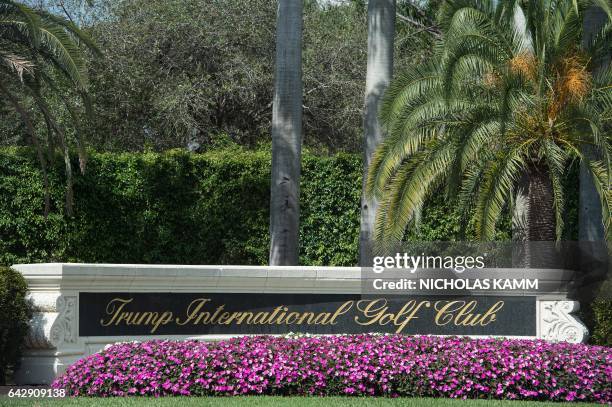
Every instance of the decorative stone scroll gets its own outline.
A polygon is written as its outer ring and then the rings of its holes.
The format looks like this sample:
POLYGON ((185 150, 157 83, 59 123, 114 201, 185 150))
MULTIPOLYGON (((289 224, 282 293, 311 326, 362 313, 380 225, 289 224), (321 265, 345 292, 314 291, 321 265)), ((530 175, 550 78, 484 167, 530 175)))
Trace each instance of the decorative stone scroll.
POLYGON ((57 309, 58 315, 52 326, 50 333, 50 341, 56 348, 61 347, 64 343, 69 344, 75 344, 77 341, 77 296, 60 296, 57 300, 57 309))
POLYGON ((34 310, 30 325, 30 330, 25 340, 26 349, 55 349, 67 344, 76 344, 77 340, 77 320, 76 322, 77 298, 75 295, 71 296, 64 296, 57 293, 32 293, 29 298, 34 306, 34 310))
POLYGON ((571 314, 579 309, 579 303, 576 301, 539 301, 540 313, 540 335, 542 339, 553 341, 564 341, 574 343, 580 343, 586 341, 588 334, 588 330, 579 319, 571 314))

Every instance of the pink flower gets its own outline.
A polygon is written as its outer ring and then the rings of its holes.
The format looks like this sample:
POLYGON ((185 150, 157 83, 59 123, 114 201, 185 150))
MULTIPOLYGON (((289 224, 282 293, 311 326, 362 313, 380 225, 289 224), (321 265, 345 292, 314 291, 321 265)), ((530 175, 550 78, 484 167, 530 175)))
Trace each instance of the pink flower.
POLYGON ((573 344, 523 340, 390 335, 346 335, 336 336, 286 338, 265 336, 235 338, 221 342, 175 341, 154 341, 115 344, 96 354, 78 361, 53 383, 53 387, 66 389, 69 395, 122 396, 133 394, 154 396, 175 395, 236 395, 240 394, 313 395, 369 395, 471 398, 576 400, 612 402, 612 392, 609 385, 612 380, 612 352, 610 348, 573 344))

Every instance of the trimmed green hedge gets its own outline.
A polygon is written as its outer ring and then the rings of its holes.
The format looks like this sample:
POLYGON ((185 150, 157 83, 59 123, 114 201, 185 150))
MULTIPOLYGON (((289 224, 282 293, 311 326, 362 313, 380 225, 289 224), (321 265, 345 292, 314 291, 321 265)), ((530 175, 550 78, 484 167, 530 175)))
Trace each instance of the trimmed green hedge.
MULTIPOLYGON (((90 153, 85 175, 77 175, 75 181, 75 215, 73 219, 63 216, 64 188, 63 160, 57 156, 49 175, 52 187, 52 210, 46 220, 43 214, 43 189, 41 171, 31 149, 0 149, 0 264, 59 261, 90 262, 190 264, 266 264, 268 259, 269 179, 271 158, 269 152, 230 148, 198 154, 175 151, 164 153, 90 153)), ((359 201, 361 177, 361 160, 357 155, 339 154, 332 157, 320 157, 305 153, 303 163, 301 218, 301 263, 311 265, 355 265, 358 257, 359 201)))
MULTIPOLYGON (((52 210, 46 220, 43 213, 44 195, 41 172, 33 151, 26 148, 0 148, 0 264, 60 261, 87 262, 191 264, 231 264, 262 265, 267 263, 269 239, 269 184, 271 156, 268 148, 252 151, 231 145, 199 154, 176 150, 163 153, 90 153, 85 176, 77 173, 75 181, 75 218, 64 217, 65 178, 63 160, 57 156, 50 169, 52 210)), ((317 156, 305 151, 302 163, 300 235, 301 241, 300 264, 307 265, 350 266, 358 264, 359 208, 362 168, 360 155, 343 153, 328 157, 317 156)), ((470 239, 473 234, 468 226, 467 236, 462 236, 457 212, 440 193, 427 203, 419 228, 408 233, 408 239, 416 241, 446 241, 470 239)), ((509 238, 509 222, 506 218, 497 237, 503 241, 509 238)), ((79 168, 75 157, 74 168, 79 168)))

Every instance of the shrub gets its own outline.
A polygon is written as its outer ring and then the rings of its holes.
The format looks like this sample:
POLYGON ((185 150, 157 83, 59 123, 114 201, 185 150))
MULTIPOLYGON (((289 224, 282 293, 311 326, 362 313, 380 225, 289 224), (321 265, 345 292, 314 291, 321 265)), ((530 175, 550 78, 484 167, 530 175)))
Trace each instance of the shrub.
POLYGON ((389 335, 348 335, 292 338, 264 336, 236 338, 220 342, 174 341, 154 341, 115 344, 103 351, 78 361, 53 383, 53 387, 66 389, 70 395, 105 396, 145 395, 155 396, 176 395, 231 395, 254 394, 289 395, 356 395, 551 400, 612 402, 612 388, 608 385, 612 380, 612 349, 604 347, 528 340, 472 339, 467 338, 389 335))
POLYGON ((0 267, 0 384, 5 384, 7 373, 15 368, 20 357, 24 338, 28 331, 28 323, 32 315, 30 305, 26 298, 26 284, 20 273, 9 268, 0 267))
MULTIPOLYGON (((271 156, 268 149, 248 150, 230 146, 198 154, 176 151, 161 153, 90 153, 86 175, 75 174, 75 218, 64 216, 63 206, 65 190, 62 159, 58 156, 50 169, 52 211, 45 220, 44 213, 42 176, 33 150, 12 148, 0 149, 0 265, 53 261, 172 264, 223 264, 266 265, 268 260, 269 240, 269 184, 271 156)), ((362 165, 360 155, 343 153, 328 157, 320 156, 304 151, 301 189, 300 264, 307 265, 352 266, 358 264, 359 216, 362 165)), ((457 232, 456 216, 441 198, 430 210, 445 217, 424 215, 423 235, 415 235, 415 239, 452 240, 457 232)))
POLYGON ((594 318, 594 321, 592 326, 590 342, 601 345, 612 346, 612 299, 605 297, 597 297, 591 305, 594 318))
MULTIPOLYGON (((60 261, 87 262, 182 264, 239 264, 260 265, 267 264, 269 239, 269 184, 271 155, 267 150, 252 151, 231 147, 198 154, 176 151, 161 153, 90 153, 86 175, 75 174, 75 218, 68 218, 63 211, 64 188, 62 159, 58 157, 50 170, 52 210, 48 218, 44 218, 42 177, 34 154, 30 149, 0 149, 0 264, 60 261)), ((301 258, 302 264, 355 265, 357 261, 359 218, 360 161, 357 156, 347 155, 320 157, 305 152, 302 183, 301 232, 303 240, 301 258)))
POLYGON ((580 316, 588 327, 590 335, 589 338, 589 343, 597 345, 612 347, 612 298, 610 294, 612 293, 612 275, 608 275, 608 279, 601 284, 594 299, 589 302, 585 301, 581 302, 581 309, 580 316))

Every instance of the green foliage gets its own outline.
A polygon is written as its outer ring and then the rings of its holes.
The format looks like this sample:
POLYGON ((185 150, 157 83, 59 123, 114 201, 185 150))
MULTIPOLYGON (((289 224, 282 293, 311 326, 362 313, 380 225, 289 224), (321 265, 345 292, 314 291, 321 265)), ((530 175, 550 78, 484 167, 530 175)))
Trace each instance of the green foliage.
POLYGON ((612 345, 612 300, 608 297, 598 297, 591 305, 593 311, 594 319, 591 332, 590 343, 611 347, 612 345))
MULTIPOLYGON (((75 218, 65 216, 62 203, 63 187, 60 181, 63 176, 63 167, 58 161, 50 170, 53 209, 46 220, 43 213, 43 186, 34 153, 27 149, 8 149, 0 151, 0 264, 53 261, 109 262, 120 263, 235 264, 265 265, 268 259, 269 193, 270 154, 267 150, 249 151, 235 147, 198 154, 172 151, 163 154, 149 153, 91 153, 87 173, 75 178, 75 218)), ((357 260, 361 160, 354 156, 317 157, 305 151, 302 184, 302 243, 301 260, 303 264, 354 265, 357 260)))
POLYGON ((361 160, 359 156, 345 153, 330 157, 318 157, 308 154, 303 157, 303 180, 301 184, 301 196, 300 237, 301 251, 300 260, 301 264, 322 265, 355 265, 358 257, 359 222, 360 216, 359 211, 361 176, 361 160))
POLYGON ((589 329, 589 343, 597 345, 612 347, 612 298, 610 294, 612 293, 612 279, 609 278, 601 284, 598 291, 598 295, 589 303, 585 303, 581 304, 581 309, 580 314, 582 319, 589 329))
POLYGON ((5 384, 6 377, 9 371, 14 370, 21 354, 23 340, 28 331, 28 323, 32 315, 32 311, 29 303, 25 298, 27 286, 21 274, 9 268, 4 267, 0 267, 0 385, 5 384))
MULTIPOLYGON (((64 165, 57 159, 49 170, 52 210, 46 219, 43 212, 44 189, 34 150, 13 148, 0 150, 0 264, 61 261, 129 263, 222 264, 267 265, 269 245, 269 178, 271 157, 268 149, 251 151, 234 146, 198 154, 176 151, 164 153, 90 153, 88 172, 75 178, 75 215, 72 219, 64 214, 63 193, 64 165)), ((357 264, 361 181, 361 155, 344 153, 323 157, 304 151, 301 190, 300 263, 305 265, 350 266, 357 264)), ((411 232, 410 241, 434 240, 445 241, 462 239, 458 223, 459 213, 440 196, 428 202, 420 228, 411 232)))
POLYGON ((236 141, 249 143, 247 131, 259 135, 267 128, 269 119, 266 107, 272 98, 273 62, 274 57, 275 3, 266 0, 202 1, 129 0, 120 2, 104 1, 106 13, 91 24, 90 31, 100 43, 107 57, 92 66, 92 90, 98 115, 90 130, 92 146, 107 149, 140 150, 148 146, 158 149, 182 147, 193 138, 204 144, 212 141, 221 130, 232 134, 236 141))
MULTIPOLYGON (((219 134, 229 134, 234 142, 251 147, 261 142, 268 142, 272 108, 277 2, 269 0, 96 0, 64 0, 60 10, 55 0, 38 0, 44 9, 64 13, 87 30, 103 50, 105 58, 89 61, 90 90, 95 114, 92 121, 84 122, 79 133, 95 150, 135 151, 183 148, 193 139, 206 148, 215 143, 219 134)), ((328 152, 361 150, 362 114, 366 68, 367 30, 365 2, 329 2, 310 0, 304 6, 303 55, 304 118, 304 144, 312 149, 328 152)), ((424 35, 419 27, 397 20, 397 48, 394 65, 400 67, 421 59, 429 53, 430 44, 417 41, 424 35)), ((10 145, 24 142, 11 136, 23 134, 23 129, 15 129, 12 120, 0 125, 0 144, 5 137, 10 145)), ((61 101, 50 102, 53 112, 62 116, 70 127, 69 116, 61 101)), ((408 1, 399 1, 398 10, 407 13, 408 1)))
MULTIPOLYGON (((465 225, 473 224, 477 238, 484 240, 494 239, 510 209, 520 183, 532 182, 539 175, 550 190, 538 196, 536 187, 528 189, 528 237, 532 240, 562 239, 568 199, 564 182, 573 163, 583 160, 587 163, 602 203, 604 224, 609 226, 612 207, 610 184, 610 106, 612 69, 598 70, 594 63, 602 49, 593 45, 580 50, 583 14, 592 1, 577 2, 449 1, 440 8, 439 19, 444 35, 436 46, 436 53, 429 63, 414 66, 392 81, 384 97, 381 119, 389 135, 375 153, 368 175, 367 191, 382 201, 375 232, 378 241, 401 240, 407 229, 417 223, 428 199, 444 185, 447 196, 458 202, 465 225), (601 160, 591 161, 580 152, 585 143, 592 144, 601 160), (515 30, 515 13, 525 14, 525 32, 515 30)), ((607 24, 597 40, 610 35, 612 24, 607 24)))

